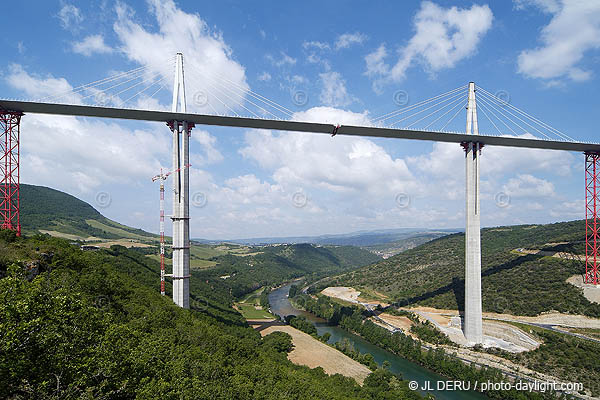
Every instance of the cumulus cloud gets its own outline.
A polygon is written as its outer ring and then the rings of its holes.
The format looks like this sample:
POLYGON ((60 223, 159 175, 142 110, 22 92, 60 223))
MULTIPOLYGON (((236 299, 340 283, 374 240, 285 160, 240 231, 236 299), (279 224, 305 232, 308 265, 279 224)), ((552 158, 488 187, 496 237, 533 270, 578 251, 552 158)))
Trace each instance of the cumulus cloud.
POLYGON ((270 81, 272 77, 268 72, 264 71, 258 76, 258 80, 261 81, 270 81))
POLYGON ((69 4, 64 4, 58 13, 58 17, 61 25, 64 29, 68 30, 75 31, 79 29, 79 25, 84 19, 80 11, 76 6, 69 4))
MULTIPOLYGON (((220 33, 211 31, 205 21, 198 14, 190 14, 178 9, 172 0, 149 0, 150 9, 158 25, 158 32, 152 32, 136 21, 133 9, 122 3, 116 3, 117 20, 113 27, 121 43, 120 50, 129 59, 149 68, 147 74, 151 76, 159 74, 172 82, 173 70, 173 63, 168 60, 178 52, 183 52, 186 72, 186 88, 188 96, 192 97, 199 92, 206 95, 212 108, 220 112, 228 111, 215 98, 226 98, 224 89, 214 82, 223 82, 223 77, 242 90, 250 89, 246 79, 244 67, 233 59, 232 50, 225 42, 220 33)), ((239 110, 244 98, 233 96, 227 105, 239 110)), ((199 108, 205 106, 204 102, 198 104, 188 101, 188 106, 194 111, 207 111, 199 108)))
POLYGON ((335 42, 335 50, 345 49, 350 47, 355 44, 361 44, 367 40, 367 36, 358 32, 353 33, 345 33, 338 36, 335 42))
POLYGON ((192 139, 199 143, 202 147, 203 154, 201 155, 199 154, 195 156, 191 155, 193 165, 202 165, 211 164, 223 160, 223 156, 220 152, 215 146, 217 141, 217 139, 208 132, 204 130, 194 129, 193 132, 192 139))
POLYGON ((414 18, 415 35, 409 40, 408 44, 399 51, 400 57, 392 67, 384 61, 387 56, 386 48, 383 44, 376 50, 365 57, 366 67, 366 75, 374 77, 381 81, 389 80, 398 82, 404 79, 406 71, 416 62, 421 64, 430 72, 435 72, 445 68, 452 68, 460 61, 471 56, 475 53, 482 38, 492 26, 493 13, 487 5, 474 5, 469 8, 443 8, 429 1, 424 1, 414 18))
POLYGON ((6 82, 11 86, 19 91, 29 99, 41 99, 55 96, 62 93, 70 93, 64 98, 70 103, 77 104, 81 102, 81 96, 70 92, 74 89, 65 78, 56 78, 50 75, 44 77, 37 75, 29 75, 20 64, 11 64, 8 69, 8 73, 5 77, 6 82))
POLYGON ((306 49, 314 48, 320 50, 326 50, 330 49, 330 47, 328 43, 316 41, 304 41, 302 45, 303 48, 306 49))
POLYGON ((511 197, 514 198, 522 197, 529 198, 534 198, 542 196, 547 197, 555 196, 554 185, 547 180, 541 179, 529 174, 519 174, 514 178, 510 178, 507 183, 503 187, 503 191, 511 197))
MULTIPOLYGON (((21 126, 27 137, 21 142, 22 156, 22 179, 28 183, 45 184, 52 182, 52 186, 76 193, 88 193, 105 184, 129 184, 147 179, 155 174, 160 168, 162 163, 170 165, 169 152, 164 150, 171 148, 170 134, 163 124, 149 123, 143 124, 143 128, 130 129, 116 122, 99 119, 87 119, 74 117, 41 115, 31 114, 22 120, 21 126)), ((72 90, 72 86, 63 78, 45 77, 28 74, 20 65, 12 65, 5 79, 8 84, 35 99, 72 90)), ((223 157, 216 147, 216 139, 205 131, 194 131, 192 136, 199 145, 200 152, 190 154, 191 159, 202 165, 220 161, 223 157)), ((76 103, 80 101, 80 97, 74 96, 71 102, 76 103)))
POLYGON ((520 0, 515 4, 521 9, 529 5, 537 6, 544 12, 552 15, 552 19, 541 31, 539 40, 541 45, 533 49, 523 50, 518 56, 518 72, 528 77, 549 80, 549 84, 555 84, 557 79, 565 77, 574 81, 585 81, 591 77, 592 71, 581 66, 585 54, 600 47, 600 3, 574 0, 549 1, 545 0, 520 0))
POLYGON ((353 97, 348 93, 345 80, 342 77, 340 73, 333 71, 319 74, 321 85, 322 83, 322 88, 319 99, 324 105, 337 107, 342 106, 347 106, 353 102, 353 97))
POLYGON ((88 57, 95 53, 102 54, 112 53, 113 49, 105 44, 103 35, 97 34, 88 36, 81 41, 73 43, 72 47, 74 52, 81 54, 88 57))
POLYGON ((292 66, 296 64, 297 60, 294 58, 281 51, 279 56, 267 55, 266 57, 274 66, 279 67, 288 66, 292 66))
MULTIPOLYGON (((246 146, 239 151, 243 156, 256 162, 262 167, 273 171, 273 180, 283 187, 303 185, 339 193, 353 192, 358 195, 376 194, 383 195, 416 188, 416 184, 404 160, 391 157, 385 149, 368 139, 341 137, 333 139, 326 135, 310 134, 303 135, 254 130, 246 133, 246 146)), ((326 107, 317 107, 295 115, 295 119, 304 121, 329 120, 349 124, 368 123, 368 115, 326 107)))

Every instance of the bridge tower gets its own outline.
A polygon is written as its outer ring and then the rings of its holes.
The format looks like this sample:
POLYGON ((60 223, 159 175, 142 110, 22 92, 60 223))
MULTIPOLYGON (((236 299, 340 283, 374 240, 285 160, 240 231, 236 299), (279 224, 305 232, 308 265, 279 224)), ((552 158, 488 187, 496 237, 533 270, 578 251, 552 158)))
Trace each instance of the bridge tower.
POLYGON ((19 161, 20 155, 19 149, 20 139, 20 124, 22 112, 7 111, 0 108, 0 228, 14 230, 19 237, 21 235, 20 212, 20 176, 19 161))
MULTIPOLYGON (((470 344, 482 343, 483 339, 482 326, 481 266, 480 219, 480 164, 479 160, 483 144, 476 142, 465 142, 461 144, 465 151, 466 173, 466 210, 465 253, 465 304, 463 330, 465 337, 470 344)), ((474 82, 469 82, 466 134, 478 135, 477 109, 476 105, 475 86, 474 82)))
POLYGON ((586 270, 584 283, 596 285, 600 285, 600 273, 599 269, 600 259, 600 254, 599 250, 600 244, 598 213, 597 205, 600 188, 600 152, 585 152, 585 194, 586 216, 586 243, 585 247, 586 253, 586 270))
MULTIPOLYGON (((173 214, 171 218, 173 222, 173 242, 172 246, 173 268, 173 301, 182 308, 189 308, 190 251, 189 218, 189 139, 194 123, 173 120, 168 123, 173 135, 172 159, 173 165, 173 214)), ((177 53, 176 60, 176 68, 174 80, 172 112, 177 113, 186 113, 186 106, 183 61, 183 53, 177 53)))

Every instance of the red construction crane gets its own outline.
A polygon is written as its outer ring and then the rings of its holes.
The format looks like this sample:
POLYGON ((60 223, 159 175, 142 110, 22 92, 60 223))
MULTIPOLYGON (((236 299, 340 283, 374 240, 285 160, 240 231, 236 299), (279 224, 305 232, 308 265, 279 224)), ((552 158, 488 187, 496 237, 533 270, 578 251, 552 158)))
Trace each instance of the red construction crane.
MULTIPOLYGON (((160 179, 160 287, 161 295, 165 295, 165 276, 172 276, 172 274, 165 274, 164 254, 165 252, 164 227, 164 182, 172 173, 180 171, 182 168, 172 171, 163 173, 162 167, 161 169, 161 173, 153 177, 152 180, 154 182, 160 179)), ((184 166, 189 168, 191 164, 184 166)))

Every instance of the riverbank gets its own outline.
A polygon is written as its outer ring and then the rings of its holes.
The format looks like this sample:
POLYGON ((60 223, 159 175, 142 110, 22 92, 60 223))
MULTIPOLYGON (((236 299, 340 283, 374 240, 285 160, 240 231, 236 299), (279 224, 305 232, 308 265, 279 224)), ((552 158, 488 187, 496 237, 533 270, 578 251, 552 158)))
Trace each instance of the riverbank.
POLYGON ((481 400, 487 398, 480 393, 472 391, 462 391, 436 390, 436 382, 446 382, 447 378, 433 372, 418 364, 375 345, 360 337, 349 332, 338 326, 329 325, 324 319, 318 317, 311 313, 294 308, 291 304, 287 295, 290 285, 270 292, 269 299, 272 312, 280 316, 292 315, 303 316, 316 325, 318 335, 330 334, 329 345, 345 340, 349 340, 355 350, 363 354, 368 353, 372 355, 375 362, 380 366, 386 365, 391 373, 401 375, 404 380, 418 383, 418 392, 422 395, 429 393, 433 394, 437 400, 481 400), (433 386, 431 390, 424 391, 420 389, 429 385, 433 386))
POLYGON ((340 374, 355 379, 358 383, 362 385, 365 379, 372 371, 364 365, 356 361, 330 346, 299 330, 274 319, 270 320, 248 320, 248 323, 263 336, 277 331, 286 333, 291 336, 294 349, 288 353, 288 359, 295 364, 302 365, 312 368, 321 367, 329 375, 340 374))

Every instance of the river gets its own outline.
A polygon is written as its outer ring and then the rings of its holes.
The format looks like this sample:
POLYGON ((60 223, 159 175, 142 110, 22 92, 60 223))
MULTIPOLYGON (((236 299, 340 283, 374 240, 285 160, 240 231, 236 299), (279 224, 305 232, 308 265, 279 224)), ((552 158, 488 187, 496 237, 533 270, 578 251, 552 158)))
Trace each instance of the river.
MULTIPOLYGON (((406 380, 418 382, 421 389, 427 382, 435 390, 427 391, 440 400, 476 400, 488 399, 483 395, 474 391, 464 392, 466 391, 436 390, 438 381, 445 381, 449 380, 417 364, 398 356, 370 343, 358 336, 350 333, 337 326, 329 326, 326 321, 310 313, 293 308, 287 297, 291 283, 272 291, 269 295, 269 300, 272 312, 280 316, 293 315, 302 315, 315 324, 319 335, 329 332, 331 336, 329 343, 335 343, 346 337, 353 344, 354 348, 362 353, 371 353, 380 367, 386 359, 390 364, 389 370, 394 373, 399 374, 406 380)), ((418 390, 424 394, 423 390, 418 390)))

